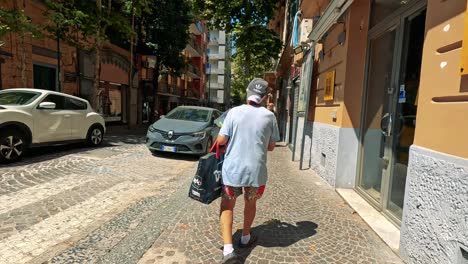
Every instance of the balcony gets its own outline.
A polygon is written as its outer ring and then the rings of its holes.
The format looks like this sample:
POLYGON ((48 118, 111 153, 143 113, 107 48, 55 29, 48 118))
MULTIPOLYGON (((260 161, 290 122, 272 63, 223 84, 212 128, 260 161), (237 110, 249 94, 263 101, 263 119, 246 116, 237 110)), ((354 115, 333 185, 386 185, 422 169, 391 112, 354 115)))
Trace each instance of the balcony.
POLYGON ((210 36, 208 43, 208 45, 218 45, 219 43, 218 39, 214 36, 210 36))
POLYGON ((198 22, 194 23, 190 24, 190 25, 189 29, 190 33, 197 35, 198 35, 202 34, 202 30, 203 30, 200 22, 198 22))
POLYGON ((215 90, 224 89, 224 85, 216 82, 208 82, 207 84, 207 88, 211 90, 215 90))
POLYGON ((199 95, 198 91, 197 91, 194 89, 188 89, 187 92, 187 97, 192 98, 194 98, 199 99, 199 95))
POLYGON ((215 53, 213 54, 208 54, 209 60, 220 60, 225 59, 225 54, 223 53, 215 53))
POLYGON ((192 35, 188 40, 188 42, 185 49, 188 53, 190 57, 201 57, 202 51, 201 53, 201 48, 198 44, 195 36, 192 35))
POLYGON ((183 91, 182 87, 174 84, 168 85, 167 80, 159 83, 158 92, 158 94, 168 96, 174 96, 178 97, 182 96, 182 91, 183 91))
POLYGON ((207 74, 225 74, 225 73, 224 69, 212 68, 207 68, 206 73, 207 74))
POLYGON ((188 62, 186 69, 186 73, 193 78, 201 78, 201 73, 199 69, 193 65, 189 63, 188 62))

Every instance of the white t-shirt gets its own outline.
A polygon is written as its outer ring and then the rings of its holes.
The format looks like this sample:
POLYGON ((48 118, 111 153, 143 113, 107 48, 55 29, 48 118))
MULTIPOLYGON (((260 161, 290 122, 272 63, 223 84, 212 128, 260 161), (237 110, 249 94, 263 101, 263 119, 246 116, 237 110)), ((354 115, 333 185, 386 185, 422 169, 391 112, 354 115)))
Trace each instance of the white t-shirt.
POLYGON ((270 142, 276 142, 280 140, 278 127, 275 115, 264 107, 247 105, 243 105, 231 109, 228 113, 219 134, 229 138, 228 146, 223 164, 222 172, 223 184, 228 186, 239 187, 251 186, 252 187, 259 187, 266 184, 267 180, 267 169, 266 165, 267 159, 268 146, 270 142))

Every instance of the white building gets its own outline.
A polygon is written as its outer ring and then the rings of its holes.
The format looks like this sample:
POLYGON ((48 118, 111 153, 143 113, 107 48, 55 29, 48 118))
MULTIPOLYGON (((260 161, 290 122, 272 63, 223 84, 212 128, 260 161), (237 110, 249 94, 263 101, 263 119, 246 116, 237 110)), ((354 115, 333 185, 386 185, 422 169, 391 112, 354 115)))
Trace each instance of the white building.
POLYGON ((215 30, 211 30, 209 33, 209 37, 207 53, 209 62, 206 65, 206 72, 208 80, 207 84, 208 100, 210 106, 222 106, 229 107, 230 103, 231 70, 230 62, 231 52, 231 43, 229 35, 226 35, 225 31, 215 30))

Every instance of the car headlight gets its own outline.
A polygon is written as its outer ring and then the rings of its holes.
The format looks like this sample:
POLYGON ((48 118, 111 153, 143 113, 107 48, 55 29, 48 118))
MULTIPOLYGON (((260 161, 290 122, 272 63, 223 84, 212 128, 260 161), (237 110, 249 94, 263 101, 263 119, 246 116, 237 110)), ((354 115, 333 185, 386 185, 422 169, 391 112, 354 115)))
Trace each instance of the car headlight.
POLYGON ((156 129, 152 126, 154 125, 150 125, 149 127, 149 131, 152 132, 156 132, 156 129))
POLYGON ((196 137, 203 138, 206 136, 206 132, 204 131, 200 132, 198 132, 191 134, 192 137, 196 137))

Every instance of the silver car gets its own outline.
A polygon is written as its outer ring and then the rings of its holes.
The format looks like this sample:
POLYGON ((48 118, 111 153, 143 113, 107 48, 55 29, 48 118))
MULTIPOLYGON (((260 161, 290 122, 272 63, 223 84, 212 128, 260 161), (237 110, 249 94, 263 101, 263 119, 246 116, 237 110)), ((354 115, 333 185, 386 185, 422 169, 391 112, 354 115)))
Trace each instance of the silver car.
POLYGON ((165 116, 150 126, 147 133, 146 144, 150 151, 154 153, 159 151, 164 152, 168 152, 203 155, 208 152, 219 131, 219 127, 215 125, 214 120, 218 118, 221 114, 218 110, 210 108, 193 106, 180 106, 171 111, 165 116))

